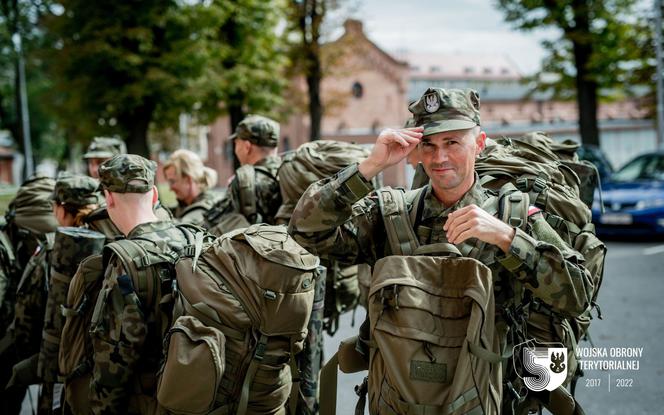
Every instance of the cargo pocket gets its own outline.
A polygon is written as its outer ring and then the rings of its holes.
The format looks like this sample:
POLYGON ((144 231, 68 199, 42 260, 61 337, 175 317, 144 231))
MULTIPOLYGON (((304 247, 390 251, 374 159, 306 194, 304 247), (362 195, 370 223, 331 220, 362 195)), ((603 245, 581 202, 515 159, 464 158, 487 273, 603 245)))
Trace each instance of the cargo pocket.
POLYGON ((225 336, 219 329, 205 325, 193 316, 181 316, 175 322, 167 334, 164 341, 164 362, 158 378, 157 399, 160 405, 165 409, 176 414, 205 414, 214 408, 217 392, 224 372, 225 362, 225 336))

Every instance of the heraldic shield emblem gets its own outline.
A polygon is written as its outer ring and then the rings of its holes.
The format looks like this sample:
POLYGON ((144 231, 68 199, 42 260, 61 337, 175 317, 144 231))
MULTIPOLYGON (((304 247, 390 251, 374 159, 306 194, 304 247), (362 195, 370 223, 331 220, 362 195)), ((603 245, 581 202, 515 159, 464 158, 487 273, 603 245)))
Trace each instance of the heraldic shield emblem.
POLYGON ((559 343, 548 343, 544 344, 530 340, 514 347, 514 358, 513 362, 515 371, 523 380, 527 388, 535 392, 546 390, 550 391, 554 390, 563 384, 567 376, 568 364, 568 352, 566 347, 559 343))

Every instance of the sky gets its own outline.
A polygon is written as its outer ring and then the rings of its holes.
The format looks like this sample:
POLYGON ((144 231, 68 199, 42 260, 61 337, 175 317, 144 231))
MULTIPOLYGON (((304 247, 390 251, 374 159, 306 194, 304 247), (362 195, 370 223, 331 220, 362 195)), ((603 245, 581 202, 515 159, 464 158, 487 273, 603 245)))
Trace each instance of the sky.
POLYGON ((543 39, 557 39, 557 32, 553 29, 537 30, 533 32, 522 32, 515 30, 503 20, 503 13, 495 8, 493 0, 356 0, 350 15, 363 21, 365 32, 371 40, 389 53, 405 49, 413 51, 458 52, 505 54, 514 62, 522 74, 530 74, 537 70, 545 53, 539 43, 543 39))

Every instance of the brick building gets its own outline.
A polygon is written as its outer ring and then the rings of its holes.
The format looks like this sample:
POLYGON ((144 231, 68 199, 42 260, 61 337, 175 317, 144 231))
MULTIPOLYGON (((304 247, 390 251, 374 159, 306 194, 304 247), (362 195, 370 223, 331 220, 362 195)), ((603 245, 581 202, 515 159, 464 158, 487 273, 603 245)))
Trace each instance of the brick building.
MULTIPOLYGON (((400 52, 392 55, 382 50, 365 35, 361 21, 347 20, 344 25, 344 33, 336 40, 323 46, 323 63, 325 76, 321 88, 324 111, 320 138, 371 144, 380 130, 387 127, 401 127, 409 117, 408 103, 419 98, 428 87, 456 88, 472 88, 480 93, 481 100, 482 126, 489 136, 517 135, 532 131, 544 131, 556 138, 569 138, 578 140, 578 110, 574 101, 555 101, 545 94, 528 95, 528 86, 522 84, 523 75, 509 57, 500 54, 428 53, 400 52)), ((598 109, 602 143, 617 166, 636 153, 647 150, 657 145, 651 120, 644 120, 648 112, 639 99, 628 99, 601 105, 598 109), (639 136, 639 143, 630 147, 632 151, 614 151, 615 144, 631 136, 639 136)), ((309 139, 309 120, 306 111, 306 86, 302 78, 293 81, 290 99, 294 108, 302 108, 282 124, 280 151, 292 149, 309 139)), ((230 149, 225 140, 230 134, 228 117, 221 117, 209 127, 207 164, 219 171, 219 184, 223 187, 232 174, 230 149)), ((384 172, 384 183, 390 185, 406 185, 413 172, 404 162, 384 172)))
MULTIPOLYGON (((386 127, 398 127, 403 125, 409 114, 407 110, 408 64, 396 59, 378 47, 365 36, 361 22, 349 19, 344 25, 344 34, 335 41, 324 45, 323 58, 325 77, 321 85, 321 92, 324 109, 321 139, 333 139, 365 144, 374 143, 377 132, 386 127)), ((223 186, 231 175, 231 150, 226 143, 226 138, 230 134, 228 117, 221 117, 210 126, 207 164, 216 169, 220 176, 219 184, 223 186)), ((292 115, 287 121, 281 123, 281 151, 295 148, 309 139, 309 116, 304 110, 292 115)), ((385 184, 403 183, 406 179, 403 166, 395 166, 384 174, 385 184)), ((300 93, 300 98, 306 96, 304 82, 299 79, 294 81, 294 89, 300 93)))

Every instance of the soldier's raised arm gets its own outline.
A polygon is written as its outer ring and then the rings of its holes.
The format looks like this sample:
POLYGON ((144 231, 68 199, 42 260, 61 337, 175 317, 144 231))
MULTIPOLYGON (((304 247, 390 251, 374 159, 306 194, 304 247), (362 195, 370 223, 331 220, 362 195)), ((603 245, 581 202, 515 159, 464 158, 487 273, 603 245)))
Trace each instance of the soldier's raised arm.
POLYGON ((384 228, 375 226, 382 220, 377 203, 373 198, 362 199, 374 190, 371 179, 386 168, 399 162, 415 149, 422 136, 422 126, 397 130, 387 129, 381 132, 369 157, 357 165, 350 166, 331 177, 312 184, 300 199, 293 213, 289 226, 289 231, 297 241, 311 252, 324 258, 334 259, 347 263, 374 263, 376 258, 376 253, 385 242, 384 228), (375 235, 376 229, 380 229, 379 235, 375 235))

